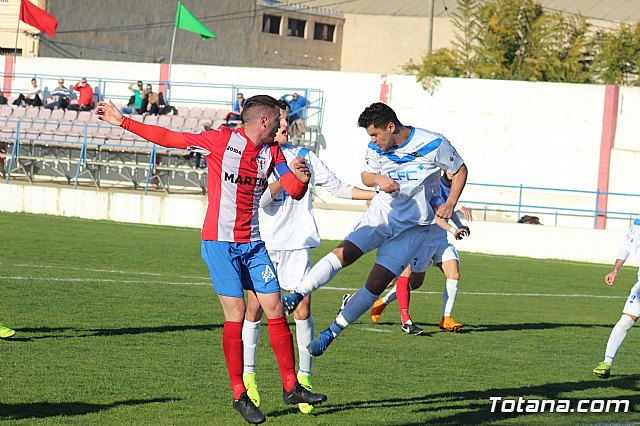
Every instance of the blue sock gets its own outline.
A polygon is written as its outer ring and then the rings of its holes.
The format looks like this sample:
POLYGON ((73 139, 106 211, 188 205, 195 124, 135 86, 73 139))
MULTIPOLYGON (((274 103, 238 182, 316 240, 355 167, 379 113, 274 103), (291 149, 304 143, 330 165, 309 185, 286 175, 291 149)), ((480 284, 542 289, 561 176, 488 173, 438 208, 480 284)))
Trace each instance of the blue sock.
POLYGON ((360 290, 359 290, 351 297, 343 310, 336 318, 329 328, 335 337, 345 328, 350 324, 354 322, 361 316, 370 309, 379 296, 372 293, 363 286, 360 290))

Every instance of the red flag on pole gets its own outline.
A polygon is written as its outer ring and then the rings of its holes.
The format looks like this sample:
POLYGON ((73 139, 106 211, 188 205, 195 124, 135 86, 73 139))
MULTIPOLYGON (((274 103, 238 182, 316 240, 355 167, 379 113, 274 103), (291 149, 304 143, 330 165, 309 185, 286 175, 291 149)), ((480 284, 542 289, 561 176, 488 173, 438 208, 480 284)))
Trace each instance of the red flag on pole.
POLYGON ((57 28, 58 22, 55 18, 44 10, 35 5, 28 0, 21 0, 19 19, 27 24, 32 26, 38 29, 52 37, 54 36, 57 28))

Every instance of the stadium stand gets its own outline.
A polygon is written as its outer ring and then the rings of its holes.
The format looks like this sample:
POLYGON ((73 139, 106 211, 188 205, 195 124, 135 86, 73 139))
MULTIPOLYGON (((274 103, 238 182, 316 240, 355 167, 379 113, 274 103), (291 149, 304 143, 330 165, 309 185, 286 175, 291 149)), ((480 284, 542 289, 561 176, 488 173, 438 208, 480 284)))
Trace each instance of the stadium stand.
MULTIPOLYGON (((26 177, 31 183, 36 176, 64 177, 69 184, 74 181, 76 186, 82 177, 99 189, 105 180, 125 182, 137 189, 144 183, 146 189, 152 181, 158 188, 168 192, 173 185, 195 189, 202 193, 206 193, 206 169, 198 168, 189 152, 158 147, 123 129, 100 122, 92 112, 67 110, 50 110, 43 107, 14 107, 3 104, 0 108, 0 141, 6 144, 6 150, 0 156, 5 162, 4 175, 12 174, 26 177)), ((130 115, 131 119, 148 124, 164 127, 179 131, 198 132, 223 125, 234 127, 242 124, 238 121, 226 123, 224 119, 229 110, 225 109, 179 106, 177 115, 130 115)), ((301 139, 294 142, 317 148, 315 141, 301 139)), ((310 137, 318 137, 310 133, 310 137)))

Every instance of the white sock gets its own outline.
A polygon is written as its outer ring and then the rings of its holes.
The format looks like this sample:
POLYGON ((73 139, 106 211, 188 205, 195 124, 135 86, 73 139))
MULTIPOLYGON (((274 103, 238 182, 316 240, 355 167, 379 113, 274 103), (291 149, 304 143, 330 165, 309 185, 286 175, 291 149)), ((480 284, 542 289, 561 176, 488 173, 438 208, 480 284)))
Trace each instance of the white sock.
POLYGON ((454 305, 458 289, 458 280, 448 279, 447 278, 445 288, 443 294, 443 316, 450 316, 454 305))
POLYGON ((306 296, 314 290, 324 285, 332 279, 343 266, 337 256, 332 252, 331 252, 318 261, 304 278, 298 287, 296 287, 295 291, 306 296))
POLYGON ((296 329, 296 334, 299 357, 299 374, 310 375, 312 364, 312 358, 308 351, 307 346, 313 338, 314 334, 314 323, 311 314, 307 319, 303 320, 295 319, 296 329))
POLYGON ((635 323, 633 319, 624 313, 614 327, 610 335, 606 348, 604 361, 610 365, 612 365, 614 359, 628 332, 635 323))
POLYGON ((382 299, 383 303, 386 305, 396 300, 397 300, 396 290, 396 286, 394 286, 382 299))
POLYGON ((335 337, 345 328, 350 324, 354 322, 361 316, 370 309, 379 296, 372 293, 364 286, 354 294, 349 300, 347 304, 340 314, 336 318, 329 328, 335 337))
POLYGON ((245 319, 243 325, 242 331, 243 349, 244 364, 243 369, 243 373, 255 373, 255 361, 257 348, 260 332, 260 321, 252 322, 245 319))

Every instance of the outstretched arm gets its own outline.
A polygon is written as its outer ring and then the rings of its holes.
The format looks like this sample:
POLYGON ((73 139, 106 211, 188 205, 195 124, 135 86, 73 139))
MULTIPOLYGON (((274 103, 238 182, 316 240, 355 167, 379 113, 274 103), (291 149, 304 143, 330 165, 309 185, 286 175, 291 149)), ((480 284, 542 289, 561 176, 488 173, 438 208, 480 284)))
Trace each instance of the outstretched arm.
POLYGON ((124 129, 136 134, 149 141, 167 148, 173 148, 186 149, 188 145, 182 134, 183 133, 173 131, 157 126, 143 124, 123 116, 116 106, 110 100, 109 103, 103 102, 99 102, 96 111, 99 119, 113 125, 122 127, 124 129))

